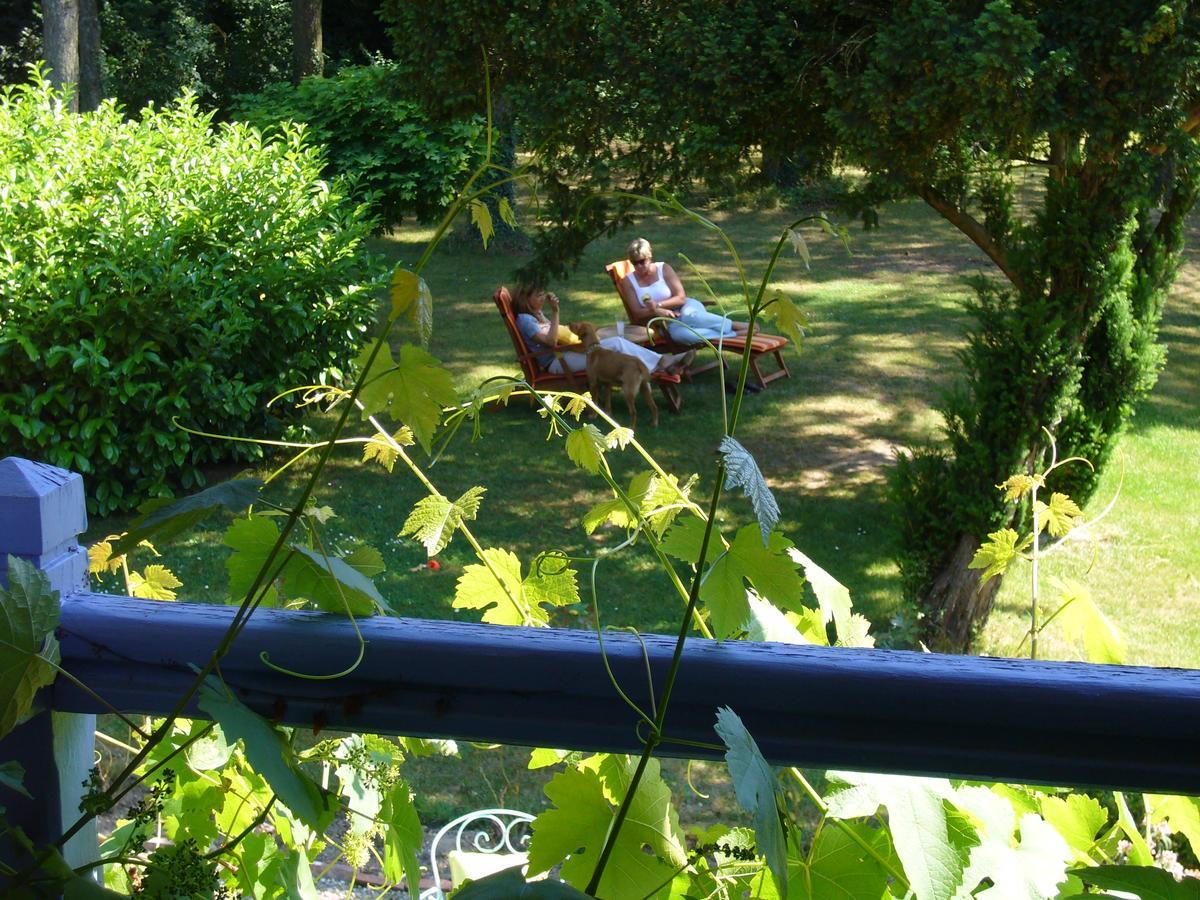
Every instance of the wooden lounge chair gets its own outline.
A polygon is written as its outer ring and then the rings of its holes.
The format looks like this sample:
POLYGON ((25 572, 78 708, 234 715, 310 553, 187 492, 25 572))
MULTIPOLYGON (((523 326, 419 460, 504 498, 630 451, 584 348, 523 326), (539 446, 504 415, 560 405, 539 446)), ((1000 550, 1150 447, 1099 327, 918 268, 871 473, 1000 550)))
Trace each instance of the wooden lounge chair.
MULTIPOLYGON (((510 291, 502 285, 493 296, 514 347, 524 379, 536 390, 566 390, 584 393, 589 389, 585 372, 572 372, 562 363, 562 373, 552 373, 542 366, 538 358, 548 352, 562 360, 562 350, 546 348, 535 353, 529 351, 516 324, 510 291)), ((652 379, 659 388, 670 412, 678 413, 682 406, 682 397, 678 387, 682 379, 679 375, 662 372, 653 372, 652 379)))
MULTIPOLYGON (((756 332, 750 339, 751 347, 750 368, 760 387, 765 387, 770 381, 791 376, 782 353, 789 342, 785 337, 756 332), (778 370, 764 373, 760 367, 760 361, 766 356, 773 356, 778 364, 778 370)), ((646 326, 654 335, 653 349, 659 352, 677 352, 693 348, 698 345, 686 345, 673 340, 661 322, 649 325, 650 317, 642 310, 632 308, 625 294, 620 290, 619 284, 634 268, 628 260, 622 259, 607 265, 606 269, 625 308, 628 319, 633 324, 646 326)), ((747 338, 743 334, 724 338, 720 342, 721 350, 741 355, 744 351, 747 338)), ((713 360, 692 368, 689 374, 698 374, 721 365, 721 360, 713 360)))

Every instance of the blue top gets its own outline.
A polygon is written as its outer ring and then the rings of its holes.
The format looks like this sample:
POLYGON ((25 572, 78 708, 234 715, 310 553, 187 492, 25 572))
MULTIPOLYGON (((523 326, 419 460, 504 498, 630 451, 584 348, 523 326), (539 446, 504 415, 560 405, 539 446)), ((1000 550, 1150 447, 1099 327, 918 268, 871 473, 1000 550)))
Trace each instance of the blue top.
POLYGON ((544 324, 531 314, 521 313, 515 317, 517 327, 528 350, 536 354, 535 358, 540 366, 544 369, 549 367, 554 360, 554 354, 546 348, 546 345, 535 338, 544 334, 544 324))

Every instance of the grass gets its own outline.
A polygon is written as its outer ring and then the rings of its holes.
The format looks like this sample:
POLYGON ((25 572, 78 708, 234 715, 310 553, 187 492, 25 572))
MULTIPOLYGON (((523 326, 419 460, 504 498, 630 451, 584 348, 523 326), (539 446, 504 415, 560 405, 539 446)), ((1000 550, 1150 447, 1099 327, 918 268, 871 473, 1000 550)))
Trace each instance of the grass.
MULTIPOLYGON (((857 609, 883 629, 899 607, 898 575, 888 553, 884 477, 896 451, 937 435, 936 399, 960 370, 955 357, 966 325, 964 276, 991 266, 959 233, 917 202, 889 207, 880 230, 853 233, 853 256, 847 257, 837 240, 811 232, 812 271, 790 256, 779 268, 774 282, 810 311, 813 336, 787 359, 793 375, 748 398, 739 438, 756 457, 781 506, 781 528, 802 550, 849 587, 857 609)), ((1127 637, 1132 662, 1192 666, 1200 663, 1196 590, 1200 551, 1190 536, 1196 533, 1197 384, 1200 329, 1200 257, 1192 251, 1162 327, 1172 355, 1156 394, 1142 409, 1121 447, 1129 463, 1118 509, 1097 530, 1098 542, 1060 565, 1092 564, 1086 579, 1127 637)), ((621 540, 614 532, 585 536, 577 520, 590 505, 605 498, 600 483, 570 464, 559 441, 547 441, 546 424, 521 401, 484 415, 485 438, 474 443, 461 433, 428 474, 444 494, 454 497, 476 483, 489 489, 475 531, 483 545, 509 548, 527 564, 538 551, 555 548, 584 557, 621 540)), ((331 531, 342 542, 354 535, 382 551, 388 568, 376 584, 398 615, 477 621, 478 613, 452 610, 455 579, 474 558, 461 538, 439 556, 440 571, 427 570, 422 547, 396 534, 421 493, 411 476, 357 463, 357 454, 341 453, 324 473, 317 502, 338 512, 331 531)), ((433 350, 464 390, 490 376, 515 372, 511 346, 489 297, 522 258, 452 247, 440 250, 424 273, 435 298, 433 350)), ((684 222, 651 216, 634 229, 593 243, 571 280, 550 286, 564 299, 566 317, 612 322, 622 308, 603 269, 637 233, 652 239, 658 259, 673 263, 695 296, 701 286, 677 255, 684 252, 726 303, 737 293, 736 270, 715 236, 684 222)), ((429 816, 502 803, 538 810, 545 773, 528 773, 521 749, 484 752, 469 747, 463 768, 414 760, 408 769, 429 816)), ((703 473, 698 492, 706 496, 723 405, 714 373, 684 387, 684 411, 638 433, 664 467, 677 474, 703 473)), ((603 621, 658 632, 674 632, 682 606, 647 551, 636 547, 600 567, 603 621)), ((225 589, 220 523, 212 523, 161 552, 185 584, 181 597, 220 598, 225 589)), ((712 212, 740 249, 751 277, 756 282, 789 215, 787 211, 712 212)), ((980 647, 987 652, 1009 652, 1020 642, 1022 599, 1020 573, 1008 579, 980 647)), ((408 227, 377 245, 391 262, 414 262, 430 232, 408 227)), ((709 814, 724 822, 736 819, 719 767, 698 763, 693 777, 718 797, 709 814)), ((722 511, 727 534, 752 518, 747 501, 731 496, 722 511)), ((307 471, 302 463, 271 491, 284 502, 307 471)), ((666 765, 677 795, 686 793, 684 764, 666 765)), ((120 519, 96 523, 91 538, 121 529, 120 519)), ((1106 473, 1098 504, 1115 490, 1116 468, 1106 473)), ((615 459, 618 470, 630 476, 637 468, 630 454, 615 459)), ((573 625, 581 610, 558 612, 552 624, 573 625)), ((340 658, 314 661, 315 670, 340 668, 340 658)), ((1050 652, 1069 657, 1074 648, 1050 641, 1050 652)))

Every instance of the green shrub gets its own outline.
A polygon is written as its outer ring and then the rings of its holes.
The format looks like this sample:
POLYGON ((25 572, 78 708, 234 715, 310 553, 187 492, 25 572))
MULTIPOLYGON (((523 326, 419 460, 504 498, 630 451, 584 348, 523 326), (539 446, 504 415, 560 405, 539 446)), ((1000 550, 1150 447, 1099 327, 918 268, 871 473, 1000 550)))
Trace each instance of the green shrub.
POLYGON ((201 464, 250 456, 253 445, 193 438, 172 425, 173 417, 192 428, 241 435, 273 431, 264 403, 282 388, 313 382, 325 368, 344 363, 374 317, 378 267, 362 243, 374 224, 363 207, 348 202, 339 187, 320 180, 321 159, 294 128, 269 141, 248 125, 212 127, 190 98, 129 123, 112 103, 93 114, 71 116, 39 74, 32 82, 0 93, 0 448, 86 473, 94 510, 103 514, 202 480, 201 464))
POLYGON ((297 88, 287 84, 271 85, 261 93, 237 96, 230 110, 231 117, 267 130, 294 122, 307 124, 310 138, 326 147, 326 175, 352 178, 359 196, 370 198, 383 227, 398 225, 404 215, 411 214, 428 221, 445 207, 482 156, 485 135, 479 119, 459 121, 439 130, 428 123, 416 103, 396 93, 400 79, 393 64, 343 68, 336 76, 306 78, 297 88))

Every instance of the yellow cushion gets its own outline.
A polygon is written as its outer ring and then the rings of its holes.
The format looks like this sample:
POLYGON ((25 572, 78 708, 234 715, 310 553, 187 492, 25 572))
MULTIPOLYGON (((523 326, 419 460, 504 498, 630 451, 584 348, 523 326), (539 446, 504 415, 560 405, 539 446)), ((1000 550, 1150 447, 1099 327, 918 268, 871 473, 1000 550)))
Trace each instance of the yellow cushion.
POLYGON ((500 871, 518 866, 524 867, 527 863, 528 858, 526 853, 490 853, 452 850, 447 855, 452 883, 456 888, 468 880, 478 880, 500 871))

